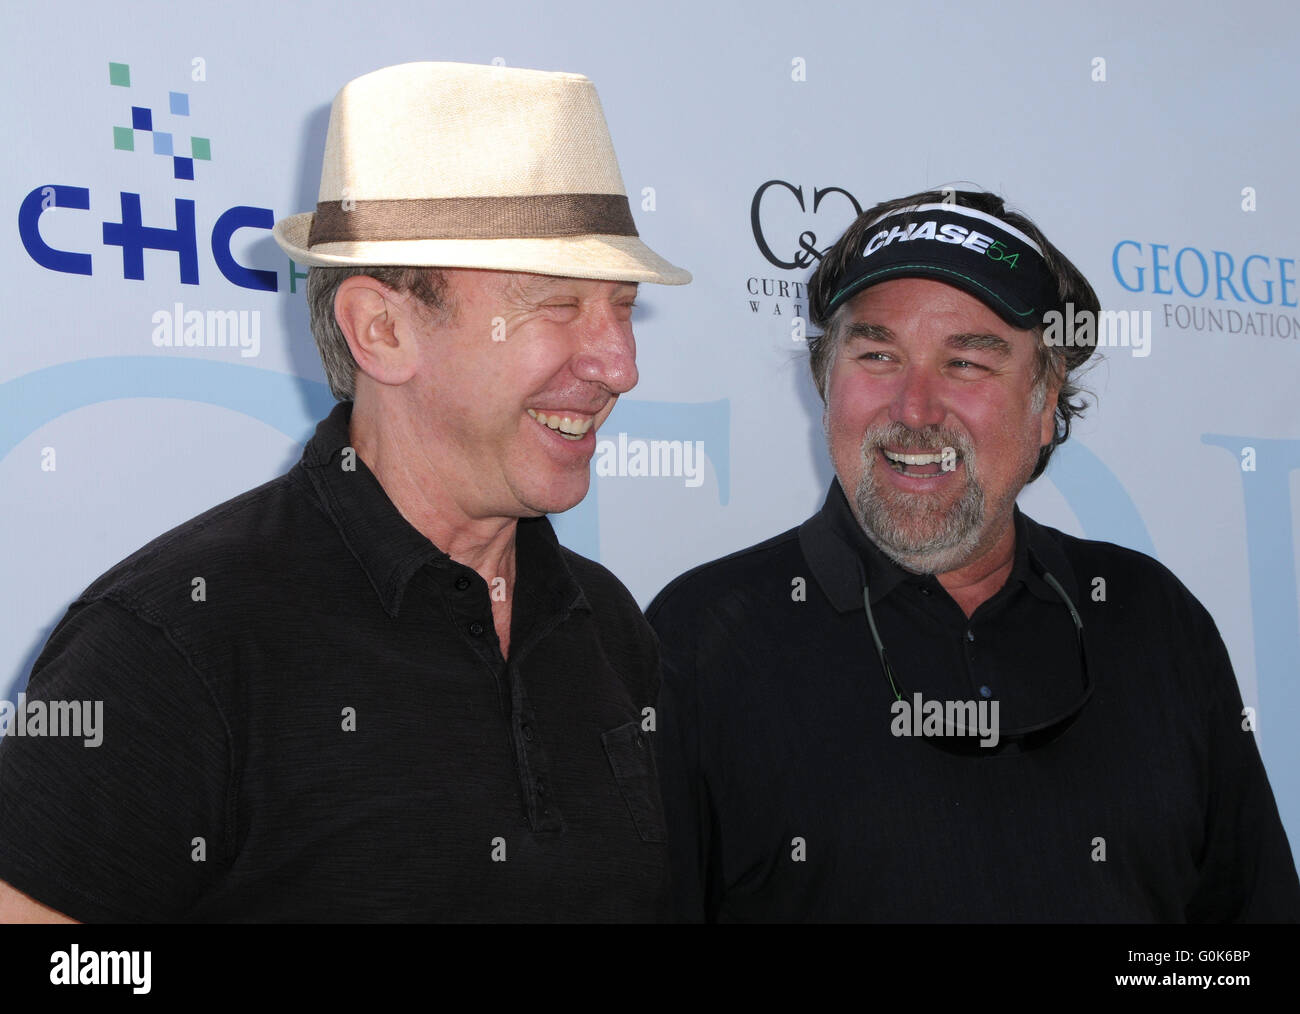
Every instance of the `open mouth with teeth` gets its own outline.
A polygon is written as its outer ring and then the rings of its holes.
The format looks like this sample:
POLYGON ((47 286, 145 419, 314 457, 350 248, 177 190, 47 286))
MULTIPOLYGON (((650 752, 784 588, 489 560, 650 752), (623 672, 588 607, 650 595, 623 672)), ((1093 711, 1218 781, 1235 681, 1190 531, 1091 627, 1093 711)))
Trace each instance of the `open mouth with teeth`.
POLYGON ((910 452, 898 452, 880 448, 880 452, 890 467, 899 474, 916 477, 934 477, 954 471, 961 458, 953 448, 945 448, 934 451, 910 452))
POLYGON ((526 410, 529 416, 542 425, 557 433, 565 439, 572 441, 580 441, 592 427, 595 420, 593 416, 581 417, 575 417, 563 414, 545 414, 530 408, 526 410))

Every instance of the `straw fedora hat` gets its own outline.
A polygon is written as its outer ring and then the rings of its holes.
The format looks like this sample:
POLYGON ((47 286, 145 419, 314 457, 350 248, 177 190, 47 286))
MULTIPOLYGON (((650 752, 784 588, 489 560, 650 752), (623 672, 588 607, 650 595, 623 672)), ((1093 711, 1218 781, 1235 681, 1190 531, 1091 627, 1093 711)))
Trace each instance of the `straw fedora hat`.
POLYGON ((655 254, 639 239, 595 85, 583 75, 470 64, 420 62, 388 67, 351 80, 336 96, 330 113, 317 210, 277 221, 272 234, 282 249, 298 264, 325 266, 398 265, 481 268, 606 280, 686 284, 692 275, 655 254))

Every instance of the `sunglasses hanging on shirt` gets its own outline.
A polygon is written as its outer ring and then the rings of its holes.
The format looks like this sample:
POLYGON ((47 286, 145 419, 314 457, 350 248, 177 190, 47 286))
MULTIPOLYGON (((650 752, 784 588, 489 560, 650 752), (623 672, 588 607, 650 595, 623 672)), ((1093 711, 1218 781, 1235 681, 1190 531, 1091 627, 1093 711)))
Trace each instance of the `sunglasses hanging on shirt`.
MULTIPOLYGON (((1094 687, 1088 668, 1083 623, 1077 608, 1055 577, 1043 569, 1039 575, 1062 599, 1069 611, 1074 625, 1082 675, 1081 695, 1063 711, 1046 720, 1019 729, 999 730, 996 745, 985 745, 973 729, 950 724, 945 720, 943 734, 921 736, 937 748, 949 753, 968 756, 994 756, 1037 749, 1055 741, 1066 732, 1082 712, 1092 695, 1094 687)), ((881 667, 895 700, 905 701, 903 691, 891 665, 876 624, 870 601, 869 589, 864 573, 862 577, 863 601, 869 630, 881 667)))

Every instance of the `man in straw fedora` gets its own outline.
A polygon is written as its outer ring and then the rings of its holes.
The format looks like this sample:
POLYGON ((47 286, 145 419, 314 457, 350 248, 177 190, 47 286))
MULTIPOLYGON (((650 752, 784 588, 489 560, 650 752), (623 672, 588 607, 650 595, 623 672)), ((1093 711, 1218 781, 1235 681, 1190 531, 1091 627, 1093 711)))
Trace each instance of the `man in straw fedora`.
POLYGON ((274 237, 296 262, 307 265, 310 322, 337 404, 288 474, 197 517, 144 547, 89 586, 53 632, 29 679, 29 699, 103 701, 104 739, 91 751, 79 739, 6 736, 0 754, 0 914, 10 920, 153 921, 651 920, 660 914, 667 876, 662 810, 642 716, 658 694, 655 640, 630 593, 608 571, 560 546, 545 515, 573 507, 586 495, 596 430, 637 379, 631 312, 639 283, 683 284, 691 278, 639 241, 595 87, 581 75, 453 64, 415 63, 378 70, 346 84, 332 106, 317 210, 278 222, 274 237))

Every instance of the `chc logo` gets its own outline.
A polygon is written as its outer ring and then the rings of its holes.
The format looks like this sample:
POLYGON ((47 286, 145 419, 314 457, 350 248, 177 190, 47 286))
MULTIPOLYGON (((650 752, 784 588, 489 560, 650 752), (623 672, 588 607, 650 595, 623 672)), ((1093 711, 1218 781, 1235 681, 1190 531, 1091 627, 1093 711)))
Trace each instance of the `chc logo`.
MULTIPOLYGON (((100 238, 103 245, 120 247, 124 279, 144 280, 144 250, 168 251, 177 254, 181 284, 199 285, 198 244, 195 201, 175 198, 173 225, 144 225, 140 193, 120 192, 118 221, 102 221, 100 238)), ((149 151, 168 160, 176 180, 194 181, 196 162, 211 162, 211 138, 190 133, 191 92, 170 90, 165 105, 152 106, 139 99, 129 103, 128 123, 112 126, 113 149, 124 152, 149 151)), ((41 218, 47 213, 90 210, 90 188, 52 184, 35 187, 21 202, 18 219, 21 243, 32 260, 48 270, 85 275, 93 274, 92 253, 83 251, 54 248, 41 237, 41 218)), ((236 262, 230 248, 233 235, 242 228, 272 229, 275 217, 270 209, 236 205, 219 215, 209 235, 212 253, 221 275, 237 286, 260 291, 278 291, 276 272, 252 269, 236 262)), ((131 68, 126 63, 109 62, 109 85, 114 88, 132 89, 131 68)), ((206 80, 206 64, 200 57, 191 61, 191 81, 206 80)))
POLYGON ((784 200, 785 208, 769 213, 790 231, 798 227, 796 212, 815 215, 822 210, 823 202, 831 195, 839 195, 829 203, 841 205, 841 211, 847 211, 844 201, 852 208, 853 213, 833 236, 837 238, 862 211, 860 204, 850 192, 838 186, 814 188, 811 194, 811 209, 806 201, 804 189, 783 180, 768 180, 757 188, 751 203, 751 223, 755 241, 760 251, 769 262, 778 267, 789 270, 804 270, 822 257, 831 244, 820 250, 817 246, 818 235, 810 229, 801 230, 788 260, 784 260, 772 249, 763 225, 765 197, 772 188, 778 188, 788 193, 794 200, 784 200))
MULTIPOLYGON (((174 251, 178 258, 181 284, 199 285, 198 240, 194 200, 175 198, 174 226, 147 226, 143 223, 140 193, 120 192, 120 220, 102 222, 102 245, 121 247, 124 279, 144 280, 144 250, 174 251)), ((24 249, 36 263, 50 270, 81 275, 92 275, 91 253, 56 249, 45 242, 40 233, 40 218, 52 209, 86 211, 90 209, 90 189, 83 187, 60 185, 37 186, 24 199, 19 210, 19 232, 24 249)), ((236 286, 263 291, 277 291, 277 275, 273 271, 248 268, 236 262, 230 250, 231 237, 241 228, 272 229, 275 216, 270 209, 236 205, 221 214, 212 228, 210 240, 213 257, 222 275, 236 286)))

